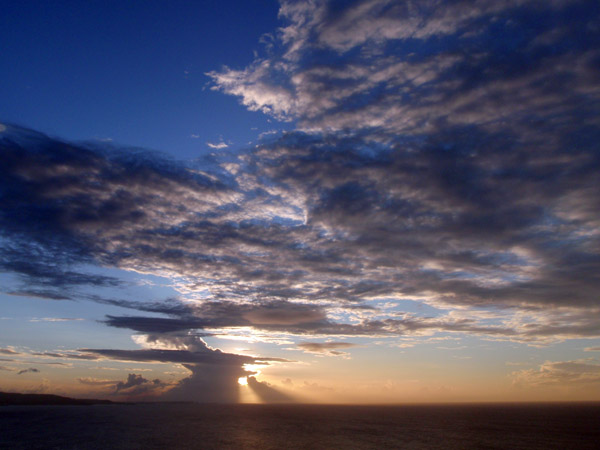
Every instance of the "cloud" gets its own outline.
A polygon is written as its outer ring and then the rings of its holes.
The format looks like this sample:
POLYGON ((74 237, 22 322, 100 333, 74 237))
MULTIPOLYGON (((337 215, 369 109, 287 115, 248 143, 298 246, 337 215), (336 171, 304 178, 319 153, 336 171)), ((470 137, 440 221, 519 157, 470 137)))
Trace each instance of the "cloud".
MULTIPOLYGON (((316 328, 326 323, 324 310, 317 305, 301 304, 282 301, 243 303, 223 301, 218 302, 214 301, 195 305, 187 305, 172 303, 170 307, 165 305, 152 308, 152 312, 160 312, 172 316, 172 318, 136 316, 107 316, 105 323, 110 326, 122 328, 129 328, 140 332, 161 333, 191 329, 206 329, 210 328, 251 326, 267 330, 290 330, 308 328, 316 328)), ((148 306, 128 303, 129 307, 146 311, 150 310, 148 306)))
MULTIPOLYGON (((361 1, 340 7, 328 2, 294 4, 283 1, 280 14, 290 21, 279 37, 284 51, 256 61, 245 69, 210 73, 217 89, 240 97, 247 107, 281 118, 297 118, 308 133, 290 133, 254 152, 258 177, 266 177, 303 202, 307 226, 322 240, 303 239, 302 251, 314 253, 302 261, 303 270, 329 270, 331 288, 318 293, 342 300, 384 296, 416 297, 444 307, 479 307, 524 308, 531 312, 505 324, 503 334, 530 341, 597 335, 598 313, 593 273, 598 269, 597 237, 598 209, 592 187, 599 171, 596 139, 598 94, 591 75, 597 54, 578 34, 582 28, 591 40, 598 38, 586 10, 592 3, 480 2, 474 7, 459 3, 436 9, 434 2, 426 2, 418 9, 383 1, 361 1), (507 35, 519 36, 520 43, 493 45, 507 35), (350 278, 371 281, 366 291, 351 283, 350 278), (569 154, 570 142, 577 142, 582 154, 569 154), (564 244, 586 241, 586 247, 576 245, 564 254, 564 244), (583 90, 573 89, 569 80, 577 79, 583 90), (568 17, 557 31, 555 19, 568 17), (579 174, 568 182, 565 173, 579 174), (587 319, 576 312, 587 308, 587 319), (584 121, 573 118, 576 109, 584 121), (412 52, 426 46, 428 52, 412 52)), ((470 326, 468 333, 487 328, 470 326)))
POLYGON ((300 349, 304 351, 309 353, 324 354, 334 356, 340 356, 348 354, 339 350, 346 349, 358 346, 356 344, 345 342, 325 342, 321 343, 315 342, 302 342, 297 345, 300 349))
POLYGON ((28 369, 24 369, 17 372, 18 375, 21 375, 27 373, 39 373, 40 371, 39 369, 35 368, 26 368, 28 369))
POLYGON ((519 371, 512 374, 513 380, 516 385, 535 386, 535 387, 548 386, 561 386, 596 385, 600 384, 600 365, 595 362, 587 360, 575 360, 571 361, 559 361, 555 362, 547 361, 541 365, 539 369, 531 369, 519 371))
POLYGON ((129 374, 127 380, 124 382, 118 382, 116 385, 116 390, 117 392, 121 390, 139 386, 149 381, 141 376, 143 375, 129 374))
MULTIPOLYGON (((84 349, 80 351, 99 355, 108 359, 131 361, 178 363, 182 364, 191 374, 181 380, 162 395, 162 399, 172 401, 188 401, 230 403, 236 403, 239 399, 239 390, 238 378, 255 374, 243 367, 247 364, 268 364, 272 362, 284 362, 288 360, 278 358, 256 357, 226 353, 219 350, 210 348, 202 339, 196 336, 171 334, 154 334, 146 337, 146 342, 156 347, 142 350, 84 349)), ((127 381, 116 385, 117 391, 128 390, 139 384, 143 389, 150 388, 162 389, 167 386, 158 380, 149 382, 140 375, 130 374, 127 381)))
POLYGON ((91 377, 78 378, 79 383, 89 386, 111 389, 110 395, 124 396, 129 399, 143 400, 144 399, 155 398, 161 394, 169 386, 159 379, 150 380, 145 378, 140 374, 130 373, 125 381, 120 381, 105 379, 99 379, 91 377))
POLYGON ((296 401, 292 397, 278 390, 273 386, 266 382, 261 382, 257 380, 252 375, 247 377, 248 388, 252 390, 255 393, 262 403, 288 403, 296 401))
POLYGON ((551 119, 558 112, 570 110, 578 104, 592 106, 579 96, 578 91, 593 92, 592 62, 596 56, 591 43, 597 36, 589 12, 598 8, 590 1, 560 2, 511 1, 507 2, 480 1, 475 4, 457 2, 440 7, 438 1, 399 4, 385 0, 367 0, 341 6, 333 2, 301 3, 283 1, 279 15, 289 21, 278 37, 282 51, 257 60, 245 69, 228 69, 210 72, 215 89, 240 97, 243 105, 279 118, 299 118, 303 126, 313 129, 339 129, 352 130, 376 127, 394 133, 426 132, 450 124, 474 124, 491 127, 515 116, 551 119), (579 78, 582 88, 573 90, 569 80, 579 78), (578 34, 582 29, 586 39, 578 34))
POLYGON ((159 379, 149 380, 143 377, 142 375, 130 373, 126 381, 116 383, 115 388, 115 393, 118 394, 136 395, 154 393, 158 390, 163 389, 166 385, 159 379))
MULTIPOLYGON (((194 329, 202 329, 215 332, 222 329, 242 327, 250 327, 267 332, 281 332, 296 335, 382 336, 431 334, 437 332, 461 332, 497 336, 513 337, 519 332, 511 327, 496 326, 488 324, 479 324, 475 319, 454 316, 430 317, 420 317, 406 313, 379 320, 365 318, 354 323, 339 323, 327 318, 324 308, 286 302, 276 302, 268 304, 252 304, 221 301, 222 302, 207 302, 184 311, 175 307, 170 312, 165 308, 161 312, 169 314, 171 318, 136 316, 107 316, 105 323, 111 327, 126 328, 145 333, 168 333, 194 329)), ((542 329, 539 334, 548 333, 542 329)), ((535 330, 529 333, 535 335, 535 330)))
POLYGON ((21 354, 10 348, 0 348, 0 354, 9 355, 16 355, 21 354))
POLYGON ((329 393, 335 391, 334 387, 323 386, 315 382, 312 382, 304 381, 302 385, 300 385, 299 389, 312 393, 322 394, 327 393, 329 393))
POLYGON ((308 305, 294 304, 283 302, 274 302, 249 309, 243 316, 253 325, 294 325, 317 322, 325 319, 325 315, 323 311, 316 307, 312 307, 308 305))
POLYGON ((71 351, 66 352, 31 352, 30 355, 35 356, 47 358, 73 359, 82 360, 95 360, 99 358, 93 355, 87 354, 82 354, 77 352, 71 351))
POLYGON ((207 142, 206 144, 207 146, 213 149, 221 149, 228 148, 229 146, 229 145, 222 141, 221 141, 217 143, 213 143, 207 142))
POLYGON ((167 161, 157 159, 148 153, 128 155, 100 150, 95 146, 77 146, 54 140, 35 132, 15 127, 12 134, 3 134, 1 145, 6 162, 2 170, 2 214, 0 218, 4 243, 0 256, 0 266, 5 270, 18 274, 28 285, 28 294, 39 294, 47 298, 58 299, 70 298, 65 291, 83 285, 101 287, 118 286, 122 281, 105 275, 86 273, 70 269, 75 265, 96 264, 101 260, 110 265, 125 257, 118 243, 128 232, 140 231, 150 224, 154 216, 166 218, 179 216, 171 226, 185 219, 185 209, 195 216, 202 208, 192 207, 193 213, 183 203, 222 205, 208 191, 218 196, 227 189, 223 184, 200 173, 167 161), (176 200, 174 204, 164 196, 168 190, 176 200), (31 285, 44 286, 42 290, 32 289, 31 285), (153 203, 152 208, 146 208, 149 200, 153 203), (116 244, 113 251, 108 248, 116 244))
POLYGON ((598 347, 588 347, 584 349, 584 351, 589 352, 591 352, 600 351, 600 346, 598 347))
POLYGON ((228 68, 221 72, 212 71, 206 74, 213 79, 215 85, 212 89, 219 89, 230 94, 240 96, 242 100, 242 104, 252 111, 260 111, 274 116, 279 119, 284 120, 296 108, 294 96, 289 90, 270 81, 268 75, 271 70, 271 61, 255 61, 254 65, 244 70, 232 70, 228 68))
MULTIPOLYGON (((4 163, 0 168, 0 269, 15 274, 22 284, 9 292, 55 300, 85 300, 139 311, 131 316, 107 315, 104 324, 152 335, 231 333, 241 330, 325 339, 331 336, 414 337, 451 333, 542 345, 567 339, 600 337, 600 279, 600 203, 596 184, 600 173, 598 64, 597 2, 455 2, 440 9, 435 1, 414 4, 372 0, 348 2, 282 2, 280 14, 287 24, 274 36, 271 52, 245 68, 210 72, 216 90, 238 96, 247 108, 297 123, 297 128, 234 154, 219 153, 185 164, 151 152, 97 143, 71 143, 12 125, 0 137, 4 163), (100 266, 170 277, 179 297, 153 302, 117 300, 102 292, 123 285, 123 280, 100 273, 100 266), (403 300, 427 304, 429 313, 408 313, 402 310, 403 300), (397 305, 388 309, 373 307, 382 298, 397 305), (90 285, 97 294, 84 293, 90 285)), ((192 351, 185 347, 136 350, 88 349, 90 357, 187 364, 192 379, 181 386, 181 392, 210 384, 229 363, 229 384, 253 358, 204 350, 192 351)))
POLYGON ((5 292, 9 295, 29 297, 51 300, 70 300, 73 299, 69 296, 55 292, 50 290, 30 289, 19 289, 21 290, 5 292))
POLYGON ((208 347, 201 338, 193 335, 182 336, 169 334, 159 334, 145 336, 148 343, 157 347, 141 350, 93 349, 79 349, 82 353, 95 354, 107 359, 133 361, 163 362, 199 364, 228 365, 257 364, 267 364, 271 362, 290 362, 284 358, 261 357, 254 357, 243 355, 224 353, 219 350, 208 347), (170 349, 163 348, 166 341, 170 349))
POLYGON ((81 378, 77 378, 77 381, 82 384, 93 386, 111 386, 115 385, 120 382, 112 380, 103 379, 99 379, 91 377, 85 377, 81 378))
POLYGON ((33 322, 63 322, 78 321, 82 321, 86 319, 80 318, 62 318, 50 317, 46 317, 44 318, 33 318, 28 321, 33 322))
POLYGON ((211 352, 192 352, 185 350, 168 350, 156 349, 134 350, 104 349, 85 349, 80 349, 81 352, 95 354, 103 357, 107 359, 137 362, 160 362, 208 364, 221 365, 240 365, 246 363, 254 363, 255 359, 247 356, 222 353, 219 351, 211 352))
POLYGON ((169 401, 191 401, 217 403, 237 403, 239 400, 239 389, 238 378, 248 375, 252 373, 247 371, 240 365, 232 364, 223 365, 205 364, 202 363, 198 364, 186 364, 182 365, 192 374, 181 380, 169 391, 164 394, 163 399, 169 401))

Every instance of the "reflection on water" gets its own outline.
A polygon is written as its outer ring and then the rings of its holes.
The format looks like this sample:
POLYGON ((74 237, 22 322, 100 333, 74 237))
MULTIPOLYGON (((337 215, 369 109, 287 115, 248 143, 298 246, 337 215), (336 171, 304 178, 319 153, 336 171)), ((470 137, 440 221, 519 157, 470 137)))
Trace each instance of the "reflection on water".
POLYGON ((600 437, 597 419, 600 415, 600 404, 513 405, 371 406, 276 405, 252 405, 148 404, 124 405, 0 407, 0 449, 186 449, 237 448, 260 449, 304 448, 309 449, 350 448, 425 448, 588 449, 597 448, 600 437))

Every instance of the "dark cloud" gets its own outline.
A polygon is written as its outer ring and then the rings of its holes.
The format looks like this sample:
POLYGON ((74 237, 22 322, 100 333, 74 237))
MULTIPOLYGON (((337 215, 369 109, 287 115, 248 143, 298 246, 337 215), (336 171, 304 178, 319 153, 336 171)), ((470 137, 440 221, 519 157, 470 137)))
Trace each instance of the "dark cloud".
POLYGON ((29 354, 33 356, 38 356, 50 358, 72 359, 87 360, 95 360, 99 357, 92 355, 88 354, 84 354, 73 352, 64 353, 50 352, 33 352, 29 354))
POLYGON ((107 244, 124 238, 123 234, 151 223, 155 214, 164 217, 174 213, 185 215, 187 201, 204 205, 214 203, 208 194, 202 200, 195 198, 201 191, 216 192, 227 190, 223 184, 177 164, 144 152, 131 151, 127 153, 66 143, 29 130, 11 126, 0 138, 4 163, 1 170, 0 195, 1 212, 0 223, 6 243, 0 254, 0 265, 4 270, 18 273, 29 283, 57 287, 67 287, 80 285, 109 286, 119 285, 120 280, 102 275, 83 273, 68 269, 75 264, 117 261, 128 256, 118 250, 108 252, 107 244), (165 196, 167 192, 180 200, 174 206, 165 196))
POLYGON ((115 388, 115 393, 120 394, 134 395, 147 394, 167 386, 159 379, 149 380, 138 374, 132 374, 130 373, 126 381, 116 383, 115 388))
POLYGON ((28 369, 23 369, 17 372, 18 375, 21 375, 27 373, 39 373, 40 371, 39 369, 35 368, 26 368, 28 369))
POLYGON ((253 363, 255 359, 247 356, 222 353, 220 351, 210 352, 192 352, 185 350, 172 350, 156 349, 134 350, 102 349, 80 349, 81 352, 99 355, 109 359, 140 362, 162 362, 185 363, 204 363, 218 365, 238 365, 246 363, 253 363))
POLYGON ((50 290, 30 289, 20 289, 20 290, 5 292, 10 295, 29 297, 52 300, 71 300, 73 299, 69 296, 55 292, 50 290))
MULTIPOLYGON (((109 316, 105 323, 110 326, 130 329, 144 333, 158 334, 159 338, 164 333, 180 332, 191 329, 203 328, 208 330, 244 326, 251 326, 262 331, 285 333, 296 335, 324 335, 381 337, 386 336, 419 335, 441 332, 456 332, 519 339, 520 333, 523 340, 533 340, 537 336, 543 337, 552 334, 545 329, 553 325, 540 325, 536 329, 530 326, 525 330, 519 330, 509 326, 482 324, 474 319, 449 316, 435 317, 421 317, 406 313, 397 315, 402 317, 377 320, 363 319, 356 323, 341 323, 326 319, 314 322, 302 322, 295 324, 258 324, 239 322, 235 314, 230 316, 226 313, 239 313, 238 305, 234 304, 212 312, 217 315, 218 320, 212 321, 199 317, 171 318, 163 318, 123 316, 119 317, 109 316)), ((570 326, 573 330, 581 328, 580 324, 570 326)), ((247 311, 242 304, 240 310, 247 311)), ((225 306, 222 301, 219 306, 225 306)), ((595 322, 591 320, 590 326, 595 322)))
POLYGON ((118 382, 116 385, 116 390, 117 392, 123 389, 131 388, 132 387, 141 385, 149 381, 141 376, 143 375, 129 374, 127 380, 124 382, 118 382))
POLYGON ((107 316, 105 323, 110 326, 122 328, 128 328, 142 332, 153 332, 162 333, 192 329, 251 326, 267 330, 287 330, 309 328, 316 328, 327 322, 325 318, 325 312, 321 307, 305 304, 290 303, 285 301, 246 303, 241 303, 224 301, 218 302, 213 301, 195 305, 183 305, 175 303, 159 305, 155 308, 139 304, 125 303, 130 307, 144 311, 160 312, 174 317, 171 318, 130 316, 107 316))
POLYGON ((263 364, 270 362, 284 362, 288 360, 280 358, 258 357, 226 353, 219 350, 210 348, 200 337, 192 335, 162 334, 147 335, 147 342, 159 346, 167 346, 175 349, 154 348, 139 350, 93 349, 79 349, 80 352, 97 355, 110 359, 133 361, 164 362, 195 364, 224 365, 263 364))

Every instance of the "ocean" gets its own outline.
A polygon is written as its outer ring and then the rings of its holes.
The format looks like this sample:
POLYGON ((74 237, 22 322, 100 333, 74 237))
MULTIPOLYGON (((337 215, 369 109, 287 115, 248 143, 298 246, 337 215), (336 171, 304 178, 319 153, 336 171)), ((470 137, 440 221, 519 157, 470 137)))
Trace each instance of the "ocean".
POLYGON ((0 448, 5 449, 234 449, 485 449, 600 449, 600 403, 546 404, 359 406, 308 405, 263 405, 245 404, 235 405, 151 403, 75 406, 0 406, 0 448))

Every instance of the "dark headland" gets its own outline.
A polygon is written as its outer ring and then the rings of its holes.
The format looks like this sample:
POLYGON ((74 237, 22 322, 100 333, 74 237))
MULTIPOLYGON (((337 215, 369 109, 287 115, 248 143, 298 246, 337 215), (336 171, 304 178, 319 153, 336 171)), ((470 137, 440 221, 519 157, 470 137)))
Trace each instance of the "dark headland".
POLYGON ((115 403, 108 400, 94 399, 79 399, 47 394, 32 394, 8 393, 0 392, 0 406, 15 405, 83 405, 106 404, 111 404, 115 403))

